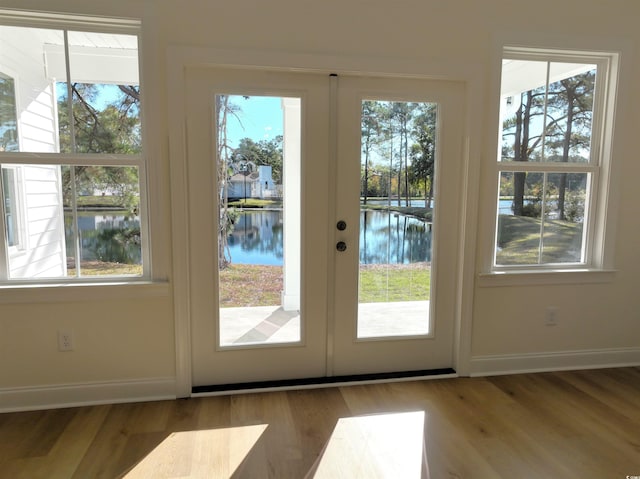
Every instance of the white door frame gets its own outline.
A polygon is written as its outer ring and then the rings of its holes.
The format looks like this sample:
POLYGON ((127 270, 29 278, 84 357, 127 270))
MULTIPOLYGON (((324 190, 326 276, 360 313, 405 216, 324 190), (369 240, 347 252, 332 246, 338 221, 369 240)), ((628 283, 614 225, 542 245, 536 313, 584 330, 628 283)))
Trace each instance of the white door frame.
POLYGON ((459 217, 461 235, 456 276, 453 363, 458 375, 468 375, 471 358, 471 331, 476 257, 475 244, 477 227, 479 183, 471 180, 480 176, 480 157, 470 161, 470 151, 481 151, 480 139, 468 138, 471 121, 481 121, 483 82, 475 79, 473 66, 466 67, 448 62, 421 62, 407 58, 380 58, 298 54, 274 51, 214 49, 216 48, 169 46, 167 50, 166 62, 169 141, 169 165, 171 190, 172 242, 172 276, 174 311, 176 360, 176 397, 190 397, 192 387, 192 368, 190 296, 188 197, 189 188, 187 179, 185 69, 189 65, 267 68, 343 74, 406 76, 433 79, 444 79, 464 82, 466 87, 465 110, 465 125, 462 174, 458 186, 462 196, 459 217))

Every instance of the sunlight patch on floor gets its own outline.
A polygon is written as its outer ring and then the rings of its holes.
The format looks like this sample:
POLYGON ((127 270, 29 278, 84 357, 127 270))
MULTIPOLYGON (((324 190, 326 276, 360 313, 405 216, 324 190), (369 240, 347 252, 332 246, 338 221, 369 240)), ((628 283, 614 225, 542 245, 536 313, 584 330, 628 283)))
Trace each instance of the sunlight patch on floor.
POLYGON ((325 479, 343 477, 368 479, 382 478, 418 479, 429 476, 423 473, 425 411, 396 413, 344 418, 339 419, 329 440, 318 460, 306 477, 308 479, 325 479))
POLYGON ((182 477, 206 477, 227 478, 231 477, 249 454, 267 428, 267 424, 249 426, 189 431, 174 432, 169 436, 123 477, 127 479, 150 478, 158 479, 182 477))

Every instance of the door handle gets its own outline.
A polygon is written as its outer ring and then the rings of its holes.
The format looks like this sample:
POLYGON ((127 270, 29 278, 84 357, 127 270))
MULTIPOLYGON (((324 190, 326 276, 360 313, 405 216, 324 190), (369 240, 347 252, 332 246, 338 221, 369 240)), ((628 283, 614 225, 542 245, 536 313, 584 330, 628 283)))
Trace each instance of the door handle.
POLYGON ((337 251, 342 252, 344 252, 347 248, 347 246, 345 242, 341 241, 337 243, 336 246, 337 251))
POLYGON ((346 229, 347 225, 345 221, 341 220, 337 222, 336 226, 338 230, 343 231, 346 229))

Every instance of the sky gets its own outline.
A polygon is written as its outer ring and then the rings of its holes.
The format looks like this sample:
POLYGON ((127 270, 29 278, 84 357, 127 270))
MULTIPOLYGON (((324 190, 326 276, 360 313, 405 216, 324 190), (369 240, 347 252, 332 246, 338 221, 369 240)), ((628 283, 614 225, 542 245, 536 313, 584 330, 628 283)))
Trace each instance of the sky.
POLYGON ((237 118, 232 114, 227 120, 227 133, 229 142, 232 147, 237 147, 240 139, 248 137, 257 142, 263 140, 272 140, 277 136, 283 134, 283 116, 280 97, 253 96, 246 98, 239 96, 231 96, 229 100, 240 108, 237 118))

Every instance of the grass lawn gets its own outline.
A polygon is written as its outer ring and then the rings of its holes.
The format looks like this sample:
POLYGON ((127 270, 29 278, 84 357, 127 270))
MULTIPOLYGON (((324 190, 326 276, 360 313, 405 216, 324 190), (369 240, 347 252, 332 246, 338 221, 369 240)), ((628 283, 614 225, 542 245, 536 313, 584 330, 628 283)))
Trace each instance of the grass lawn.
MULTIPOLYGON (((415 263, 408 265, 361 265, 360 270, 359 288, 360 302, 391 302, 429 300, 430 266, 426 263, 415 263)), ((233 264, 220 272, 220 303, 222 307, 235 307, 280 305, 283 286, 283 268, 279 266, 233 264)), ((94 261, 83 262, 81 271, 83 276, 142 275, 142 265, 132 265, 94 261)), ((69 267, 68 276, 75 276, 75 268, 69 267)))
POLYGON ((281 303, 281 294, 283 287, 283 268, 279 266, 251 265, 242 264, 232 264, 220 272, 220 307, 240 307, 277 305, 281 303))
MULTIPOLYGON (((406 301, 429 300, 430 267, 425 263, 418 263, 411 265, 365 265, 360 268, 360 302, 406 301)), ((281 293, 283 286, 282 267, 257 265, 233 264, 220 272, 220 303, 222 307, 255 306, 264 306, 281 304, 281 293)))
POLYGON ((110 196, 107 195, 103 196, 78 196, 76 202, 77 206, 81 208, 116 208, 124 210, 126 209, 122 202, 122 198, 118 196, 110 196))
POLYGON ((426 263, 406 264, 360 265, 359 300, 364 303, 379 302, 392 302, 430 300, 430 266, 426 263))
POLYGON ((228 206, 232 207, 241 208, 282 208, 282 200, 270 200, 251 198, 247 198, 246 200, 242 199, 237 200, 233 201, 229 201, 228 206))
MULTIPOLYGON (((134 264, 128 264, 93 261, 83 261, 81 264, 81 276, 110 276, 129 275, 142 276, 142 265, 134 264)), ((67 275, 71 277, 75 276, 76 271, 75 267, 68 267, 67 271, 67 275)))

